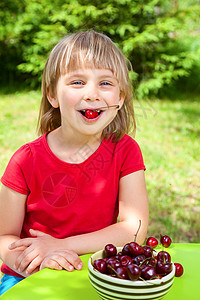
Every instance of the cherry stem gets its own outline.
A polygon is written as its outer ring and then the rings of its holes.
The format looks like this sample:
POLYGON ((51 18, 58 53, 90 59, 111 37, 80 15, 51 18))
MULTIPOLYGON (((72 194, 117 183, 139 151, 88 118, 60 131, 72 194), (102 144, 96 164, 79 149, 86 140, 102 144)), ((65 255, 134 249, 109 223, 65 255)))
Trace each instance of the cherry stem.
POLYGON ((121 275, 117 273, 117 271, 109 264, 106 266, 111 269, 117 276, 118 277, 121 279, 123 279, 121 275))
MULTIPOLYGON (((152 277, 148 280, 150 284, 158 286, 157 285, 159 284, 152 282, 151 281, 151 280, 156 279, 158 279, 154 276, 152 277)), ((148 281, 146 280, 141 277, 139 277, 139 279, 145 282, 148 281)), ((160 284, 162 284, 161 282, 160 284)))
POLYGON ((97 108, 100 110, 103 109, 115 108, 118 109, 119 107, 119 105, 117 104, 115 105, 105 106, 97 108))
POLYGON ((140 219, 139 221, 139 226, 135 235, 134 242, 136 242, 136 239, 141 226, 141 222, 142 223, 140 219))
POLYGON ((149 257, 147 258, 140 263, 139 267, 140 267, 145 263, 149 261, 150 263, 152 259, 153 260, 155 261, 155 258, 153 257, 149 257))

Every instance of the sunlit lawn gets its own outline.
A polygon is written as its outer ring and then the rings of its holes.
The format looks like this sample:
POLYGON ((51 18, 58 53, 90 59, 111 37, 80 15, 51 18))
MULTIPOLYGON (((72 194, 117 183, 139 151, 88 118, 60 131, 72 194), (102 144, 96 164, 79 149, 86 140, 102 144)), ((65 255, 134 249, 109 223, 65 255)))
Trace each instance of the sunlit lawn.
MULTIPOLYGON (((200 224, 199 220, 200 212, 200 159, 200 130, 199 126, 200 106, 200 101, 192 101, 189 99, 182 102, 178 100, 174 101, 156 101, 150 102, 152 109, 143 113, 143 117, 139 117, 139 131, 136 137, 142 148, 147 169, 146 174, 148 191, 150 203, 150 220, 149 233, 152 234, 166 233, 171 235, 175 242, 200 242, 200 224)), ((146 102, 145 108, 150 108, 150 105, 146 102)))
MULTIPOLYGON (((200 134, 199 124, 200 108, 200 100, 191 101, 190 99, 182 101, 178 100, 174 101, 164 100, 139 101, 135 102, 135 109, 138 128, 136 138, 142 149, 146 167, 146 178, 150 204, 150 217, 149 234, 153 235, 158 237, 161 232, 170 235, 175 242, 200 242, 200 224, 199 220, 200 212, 200 146, 200 142, 199 138, 200 134)), ((22 94, 0 95, 0 175, 2 175, 7 163, 13 152, 25 143, 36 138, 36 123, 40 99, 40 92, 30 92, 22 94)))

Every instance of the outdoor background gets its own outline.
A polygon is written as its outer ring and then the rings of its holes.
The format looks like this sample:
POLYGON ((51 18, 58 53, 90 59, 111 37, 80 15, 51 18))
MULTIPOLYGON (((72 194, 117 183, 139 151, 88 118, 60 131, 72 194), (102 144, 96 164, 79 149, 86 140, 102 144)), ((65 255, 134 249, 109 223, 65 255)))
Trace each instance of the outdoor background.
POLYGON ((57 0, 1 0, 0 5, 0 154, 0 176, 2 175, 11 156, 21 145, 36 138, 36 128, 38 112, 41 96, 40 88, 42 72, 48 55, 53 46, 63 37, 67 34, 82 30, 93 29, 107 34, 130 60, 133 66, 133 70, 130 74, 134 88, 134 101, 137 126, 136 139, 141 147, 147 169, 145 173, 150 204, 150 219, 148 235, 159 237, 160 233, 171 235, 173 242, 200 242, 200 161, 199 157, 200 151, 199 139, 200 135, 199 123, 200 109, 200 28, 199 22, 200 10, 200 1, 187 0, 183 1, 133 0, 69 0, 65 1, 57 0))

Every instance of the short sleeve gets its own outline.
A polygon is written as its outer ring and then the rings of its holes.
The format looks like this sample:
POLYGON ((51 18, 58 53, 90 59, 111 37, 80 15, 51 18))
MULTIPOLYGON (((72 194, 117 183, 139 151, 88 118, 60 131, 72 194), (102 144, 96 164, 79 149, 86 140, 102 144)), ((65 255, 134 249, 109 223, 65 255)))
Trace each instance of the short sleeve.
POLYGON ((143 159, 142 153, 140 148, 138 144, 135 140, 128 136, 125 136, 124 140, 122 141, 121 145, 118 145, 122 148, 121 155, 121 165, 120 178, 127 175, 140 170, 146 170, 143 159))
POLYGON ((2 184, 3 184, 11 189, 16 191, 22 194, 28 195, 30 191, 29 190, 29 185, 32 169, 32 156, 30 148, 28 144, 26 144, 17 150, 11 158, 9 162, 1 179, 2 184))

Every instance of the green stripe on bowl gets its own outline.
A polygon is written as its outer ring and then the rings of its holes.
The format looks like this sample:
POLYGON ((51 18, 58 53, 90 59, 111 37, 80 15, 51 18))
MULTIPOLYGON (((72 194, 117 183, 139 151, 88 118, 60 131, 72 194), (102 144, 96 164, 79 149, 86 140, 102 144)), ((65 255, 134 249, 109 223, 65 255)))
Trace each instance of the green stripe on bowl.
POLYGON ((152 290, 153 289, 147 290, 142 289, 144 288, 138 289, 133 289, 135 288, 129 289, 124 289, 117 287, 113 285, 105 284, 101 284, 101 282, 92 279, 94 278, 90 277, 90 281, 98 286, 102 287, 103 289, 120 292, 128 294, 133 294, 131 293, 138 294, 138 295, 144 292, 148 294, 157 293, 163 290, 167 290, 168 289, 172 286, 173 282, 173 280, 164 286, 163 286, 160 288, 156 288, 152 290))
POLYGON ((120 291, 112 289, 107 288, 103 285, 104 286, 97 284, 99 283, 95 282, 90 278, 91 283, 95 289, 105 295, 111 295, 117 299, 121 299, 122 296, 125 299, 142 299, 140 298, 149 299, 153 299, 153 298, 162 296, 168 292, 173 282, 167 287, 166 288, 161 290, 157 290, 153 292, 147 293, 145 290, 145 294, 142 288, 141 291, 138 291, 138 289, 135 293, 133 289, 128 294, 126 290, 122 291, 120 291))
MULTIPOLYGON (((113 299, 113 297, 105 295, 97 291, 97 293, 101 299, 106 300, 116 300, 116 298, 115 296, 113 299)), ((158 297, 155 297, 151 300, 158 300, 162 298, 163 298, 164 295, 158 297)), ((117 300, 124 300, 124 298, 118 298, 117 300)), ((136 298, 135 300, 137 299, 140 300, 144 300, 142 299, 136 298)), ((134 300, 134 299, 135 298, 131 298, 131 300, 133 299, 134 300)))
POLYGON ((159 299, 163 297, 167 292, 163 292, 156 295, 155 294, 149 295, 145 294, 135 295, 130 295, 128 296, 124 294, 120 294, 112 293, 106 294, 103 289, 102 291, 101 288, 99 291, 96 287, 96 292, 102 297, 113 300, 124 300, 128 299, 138 300, 144 300, 159 299))
MULTIPOLYGON (((92 277, 94 282, 95 281, 102 282, 102 285, 110 286, 114 286, 118 288, 120 290, 124 290, 124 289, 128 290, 137 289, 148 289, 163 288, 163 286, 168 284, 174 280, 174 277, 165 282, 160 282, 162 283, 157 284, 153 282, 155 280, 148 280, 148 284, 147 281, 142 281, 143 285, 140 286, 139 286, 135 284, 134 286, 134 283, 136 283, 136 281, 131 281, 129 282, 133 283, 132 285, 123 285, 116 283, 111 282, 107 280, 101 278, 94 273, 89 270, 89 277, 92 277), (145 283, 148 285, 144 285, 145 283)), ((123 281, 121 280, 125 281, 127 280, 121 279, 118 280, 123 281)), ((107 274, 106 276, 108 276, 107 274)))
MULTIPOLYGON (((106 300, 115 300, 117 299, 116 298, 110 297, 108 297, 98 292, 97 293, 101 299, 106 300)), ((162 297, 164 296, 158 296, 160 297, 156 297, 151 300, 157 300, 164 298, 162 297)), ((118 299, 117 300, 124 300, 124 298, 120 298, 118 299)), ((135 300, 139 298, 133 299, 133 298, 130 300, 134 299, 133 300, 135 300)), ((139 299, 142 300, 144 299, 139 299)), ((148 299, 150 300, 152 299, 148 299)))
POLYGON ((92 262, 96 259, 103 257, 103 251, 99 251, 90 258, 88 262, 88 271, 89 279, 93 287, 101 298, 101 299, 108 300, 151 300, 155 299, 157 300, 162 298, 170 289, 173 283, 174 279, 175 271, 175 267, 173 263, 172 268, 171 273, 165 276, 161 279, 148 280, 140 281, 138 280, 134 281, 121 279, 103 274, 94 269, 92 262))

